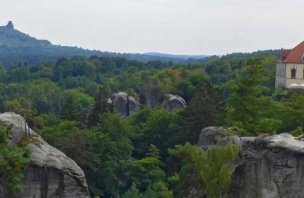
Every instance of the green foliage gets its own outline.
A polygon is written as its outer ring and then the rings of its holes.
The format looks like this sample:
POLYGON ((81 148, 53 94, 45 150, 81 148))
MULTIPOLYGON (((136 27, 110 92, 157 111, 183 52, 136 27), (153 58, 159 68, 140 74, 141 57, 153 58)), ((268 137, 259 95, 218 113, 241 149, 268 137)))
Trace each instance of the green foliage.
POLYGON ((228 109, 226 117, 226 122, 228 126, 236 126, 254 134, 261 132, 274 133, 279 129, 281 125, 281 121, 277 116, 281 105, 273 101, 271 97, 262 95, 266 88, 263 86, 264 78, 263 73, 263 69, 260 64, 259 60, 249 60, 246 66, 241 72, 239 77, 235 80, 230 82, 229 85, 232 90, 232 92, 228 100, 228 109))
POLYGON ((207 151, 207 157, 202 174, 205 182, 205 190, 207 195, 211 198, 224 197, 228 197, 231 183, 232 169, 232 163, 236 157, 239 151, 239 146, 229 143, 223 146, 214 146, 210 147, 207 151))
POLYGON ((135 179, 131 179, 141 188, 139 189, 143 189, 151 183, 157 182, 158 181, 162 181, 165 177, 165 172, 161 170, 160 165, 161 162, 159 158, 159 151, 156 146, 152 145, 151 144, 150 149, 150 150, 146 157, 143 158, 138 160, 132 160, 130 164, 131 168, 133 171, 132 175, 135 179))
POLYGON ((282 104, 283 104, 282 113, 280 114, 282 118, 283 122, 282 129, 281 127, 280 131, 285 132, 291 131, 296 129, 300 127, 300 128, 304 128, 304 117, 303 113, 304 109, 304 103, 303 105, 304 99, 304 94, 302 93, 297 93, 295 92, 290 95, 282 104))
POLYGON ((36 110, 40 114, 52 112, 58 112, 61 104, 62 96, 62 95, 58 86, 53 82, 49 80, 39 80, 31 82, 29 90, 29 98, 31 99, 32 103, 32 108, 36 110))
POLYGON ((0 184, 3 186, 11 193, 18 192, 22 190, 21 179, 23 178, 24 172, 24 168, 28 165, 29 161, 27 157, 26 158, 27 152, 24 148, 18 147, 12 147, 8 145, 8 136, 10 132, 10 129, 5 127, 1 124, 0 131, 0 179, 1 177, 0 184))
POLYGON ((65 119, 72 120, 77 120, 79 121, 84 119, 88 109, 92 104, 93 102, 93 98, 88 95, 84 93, 79 89, 72 89, 64 91, 63 96, 63 104, 61 112, 61 116, 65 119))
POLYGON ((161 163, 159 155, 159 151, 156 146, 152 145, 150 147, 149 153, 142 159, 136 160, 132 160, 130 164, 132 173, 131 172, 132 180, 132 181, 136 183, 139 187, 139 189, 143 190, 148 186, 147 190, 149 194, 156 194, 154 195, 160 198, 168 198, 172 197, 172 192, 169 191, 167 186, 165 182, 165 173, 161 168, 161 163))
POLYGON ((297 128, 292 131, 290 131, 291 134, 296 137, 304 134, 304 131, 302 127, 299 127, 297 128))
POLYGON ((206 152, 196 146, 192 146, 192 145, 188 143, 183 146, 179 145, 169 151, 171 155, 181 160, 181 168, 177 174, 170 179, 175 187, 175 197, 203 197, 205 193, 210 198, 224 197, 228 197, 230 189, 231 182, 232 168, 232 164, 237 155, 239 151, 239 146, 229 143, 225 145, 221 146, 213 146, 209 148, 206 152))
POLYGON ((177 144, 173 149, 169 149, 169 154, 179 161, 175 162, 180 164, 180 170, 176 174, 169 178, 169 180, 173 187, 174 197, 203 197, 203 187, 204 182, 202 174, 204 163, 206 160, 206 153, 200 148, 187 143, 183 146, 177 144))
POLYGON ((175 112, 169 112, 164 109, 160 108, 145 108, 135 113, 135 114, 130 117, 131 121, 131 124, 137 126, 135 135, 134 140, 135 149, 134 152, 136 156, 144 156, 149 150, 151 144, 155 145, 160 151, 162 159, 167 155, 167 149, 174 145, 176 141, 176 134, 178 130, 178 126, 177 123, 179 122, 180 118, 179 114, 175 112))
POLYGON ((143 198, 142 192, 141 194, 137 188, 136 184, 134 183, 133 183, 130 189, 124 194, 123 194, 122 198, 143 198))
POLYGON ((85 168, 89 182, 90 188, 95 189, 95 193, 103 194, 107 197, 111 197, 116 196, 128 186, 129 179, 128 170, 127 172, 128 163, 131 159, 132 149, 133 151, 133 146, 131 140, 132 135, 133 137, 132 129, 128 123, 117 114, 105 113, 100 121, 97 125, 90 128, 90 138, 88 144, 89 150, 93 153, 98 156, 98 161, 92 167, 89 163, 85 168), (102 189, 102 193, 97 189, 102 189), (103 177, 106 175, 108 177, 103 177))
MULTIPOLYGON (((201 129, 211 125, 224 125, 231 126, 229 133, 234 134, 251 135, 261 132, 291 131, 301 135, 304 121, 302 114, 302 93, 290 94, 288 90, 281 90, 273 92, 276 51, 247 54, 234 54, 221 57, 214 57, 201 61, 194 61, 181 64, 170 62, 153 61, 144 63, 117 57, 94 57, 87 58, 79 56, 60 59, 55 63, 30 64, 40 59, 46 59, 37 52, 37 59, 27 62, 17 58, 13 61, 23 62, 5 69, 0 68, 0 111, 14 111, 26 116, 29 125, 41 134, 45 140, 68 155, 84 170, 92 197, 120 197, 128 191, 136 193, 131 196, 166 198, 175 197, 201 197, 207 194, 211 197, 227 195, 231 174, 231 163, 235 149, 226 147, 212 147, 206 152, 193 145, 175 146, 187 142, 196 143, 201 129), (107 102, 112 94, 119 91, 125 91, 140 99, 142 105, 138 111, 126 119, 112 112, 112 105, 107 102), (169 112, 155 105, 160 102, 166 92, 182 96, 187 102, 188 108, 176 112, 169 112), (259 58, 260 61, 248 60, 250 58, 259 58), (171 155, 167 154, 169 148, 175 148, 170 150, 171 155), (129 188, 132 183, 137 186, 129 188)), ((20 141, 20 145, 26 145, 30 142, 35 143, 34 139, 25 138, 20 141)), ((26 44, 36 41, 24 36, 26 44)), ((50 60, 54 56, 50 48, 50 60)), ((0 46, 3 57, 7 56, 0 46)))
POLYGON ((93 125, 97 124, 98 121, 102 119, 102 114, 105 113, 113 112, 113 107, 111 103, 110 105, 108 101, 109 99, 109 91, 107 87, 100 87, 99 90, 98 94, 96 95, 94 99, 94 103, 89 113, 87 121, 88 125, 93 125))
POLYGON ((195 93, 187 108, 180 114, 182 118, 180 124, 181 130, 179 139, 179 143, 184 143, 188 141, 192 143, 196 143, 198 139, 201 129, 210 126, 214 126, 223 124, 223 120, 224 112, 223 104, 220 97, 219 90, 214 87, 207 81, 201 83, 202 85, 196 89, 195 93))
POLYGON ((158 194, 153 190, 152 190, 150 186, 148 186, 144 194, 144 198, 158 198, 158 194))

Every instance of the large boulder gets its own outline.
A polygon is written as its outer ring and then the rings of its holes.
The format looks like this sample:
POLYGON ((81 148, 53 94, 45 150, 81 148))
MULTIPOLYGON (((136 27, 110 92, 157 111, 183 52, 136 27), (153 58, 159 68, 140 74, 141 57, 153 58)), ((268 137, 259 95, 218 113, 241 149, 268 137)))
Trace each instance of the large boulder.
POLYGON ((199 137, 198 146, 205 150, 206 149, 210 146, 213 145, 217 144, 217 143, 220 138, 225 136, 225 129, 222 127, 207 127, 203 129, 202 129, 199 137))
POLYGON ((225 129, 220 127, 209 127, 202 130, 199 141, 199 146, 205 149, 214 144, 221 144, 225 142, 231 141, 241 146, 241 151, 234 163, 231 193, 232 191, 232 197, 239 198, 291 198, 295 197, 304 198, 304 143, 301 138, 296 138, 289 134, 285 133, 269 136, 271 135, 261 135, 257 137, 249 137, 225 136, 225 129))
POLYGON ((166 109, 170 111, 174 111, 179 109, 183 109, 187 107, 186 101, 181 97, 177 95, 169 94, 165 94, 164 97, 162 104, 162 106, 166 108, 166 109))
MULTIPOLYGON (((12 131, 9 143, 12 146, 18 146, 21 141, 26 142, 26 146, 30 152, 30 163, 25 172, 25 176, 23 180, 24 189, 22 193, 17 194, 15 198, 79 198, 89 198, 88 188, 84 173, 80 167, 71 159, 67 157, 64 153, 53 147, 43 140, 43 138, 34 131, 28 127, 23 117, 17 114, 9 112, 7 113, 0 114, 0 119, 3 123, 12 127, 12 131), (27 141, 23 140, 27 139, 27 141)), ((9 197, 6 190, 0 186, 0 197, 9 197)))
POLYGON ((120 92, 113 94, 113 95, 111 99, 113 107, 113 111, 116 112, 117 112, 124 116, 128 116, 135 112, 139 107, 139 105, 138 101, 134 99, 135 98, 131 96, 125 92, 120 92))
POLYGON ((255 138, 240 138, 242 146, 243 144, 241 153, 235 164, 235 169, 233 175, 233 183, 232 187, 233 197, 240 198, 281 198, 304 197, 304 142, 298 140, 290 134, 284 133, 279 135, 267 136, 263 135, 255 138))

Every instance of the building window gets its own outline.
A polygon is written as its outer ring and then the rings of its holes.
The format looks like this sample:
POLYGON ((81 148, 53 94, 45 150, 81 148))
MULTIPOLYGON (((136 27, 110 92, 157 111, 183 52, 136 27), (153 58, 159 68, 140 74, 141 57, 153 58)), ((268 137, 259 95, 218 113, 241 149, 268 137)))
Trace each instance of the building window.
POLYGON ((295 79, 296 77, 296 70, 297 69, 293 68, 291 70, 291 79, 295 79))

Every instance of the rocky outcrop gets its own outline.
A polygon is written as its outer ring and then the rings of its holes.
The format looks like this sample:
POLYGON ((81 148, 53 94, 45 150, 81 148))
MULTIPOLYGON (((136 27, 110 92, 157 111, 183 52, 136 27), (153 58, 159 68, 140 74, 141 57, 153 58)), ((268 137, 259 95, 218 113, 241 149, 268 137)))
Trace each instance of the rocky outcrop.
POLYGON ((170 111, 174 111, 179 109, 183 109, 187 107, 186 102, 183 98, 177 95, 169 94, 165 94, 164 97, 164 101, 163 99, 162 105, 163 107, 170 111))
MULTIPOLYGON (((51 146, 46 142, 34 131, 28 127, 23 117, 14 113, 5 113, 0 115, 0 120, 4 123, 12 126, 12 135, 11 133, 9 144, 13 146, 17 146, 22 142, 27 142, 26 146, 30 151, 30 165, 26 168, 23 182, 24 188, 23 192, 15 196, 17 198, 76 198, 89 198, 88 188, 84 173, 76 163, 59 150, 51 146)), ((6 190, 0 187, 0 197, 8 197, 6 190)))
POLYGON ((283 198, 304 197, 304 142, 301 141, 289 134, 284 133, 284 134, 269 136, 261 136, 254 138, 240 138, 243 148, 240 156, 237 162, 233 176, 233 186, 232 190, 234 197, 251 198, 259 197, 264 198, 283 198))
POLYGON ((203 129, 202 129, 199 137, 198 146, 205 150, 206 149, 210 146, 213 145, 217 144, 218 137, 219 138, 224 137, 225 133, 225 129, 222 127, 207 127, 203 129))
MULTIPOLYGON (((139 95, 140 103, 140 104, 145 105, 151 106, 160 105, 169 111, 174 111, 179 109, 183 109, 187 107, 186 102, 183 98, 177 95, 167 94, 166 94, 161 97, 157 99, 157 96, 152 96, 146 93, 142 93, 139 95)), ((115 112, 117 112, 124 116, 128 116, 135 112, 139 107, 139 103, 136 99, 125 92, 119 92, 114 94, 113 94, 112 98, 107 103, 112 104, 114 113, 115 112)))
POLYGON ((139 95, 140 101, 140 103, 143 104, 154 107, 152 106, 160 105, 167 109, 167 110, 172 111, 179 109, 183 109, 187 107, 186 101, 180 96, 171 94, 167 94, 161 95, 157 92, 156 93, 143 92, 139 95))
POLYGON ((113 95, 111 99, 113 107, 113 111, 116 112, 117 112, 124 116, 128 116, 135 112, 139 107, 139 103, 134 98, 125 92, 120 92, 113 94, 113 95))
POLYGON ((211 141, 203 140, 200 139, 200 146, 205 147, 214 143, 221 143, 224 141, 232 141, 241 145, 242 149, 238 157, 235 162, 234 167, 232 185, 232 193, 234 198, 293 198, 295 197, 300 198, 304 197, 304 142, 300 139, 286 133, 271 136, 267 135, 263 135, 256 137, 244 137, 230 136, 219 138, 212 138, 218 134, 222 136, 223 128, 219 128, 213 127, 202 131, 200 138, 206 137, 211 139, 211 141), (206 134, 210 135, 203 135, 203 131, 206 134))

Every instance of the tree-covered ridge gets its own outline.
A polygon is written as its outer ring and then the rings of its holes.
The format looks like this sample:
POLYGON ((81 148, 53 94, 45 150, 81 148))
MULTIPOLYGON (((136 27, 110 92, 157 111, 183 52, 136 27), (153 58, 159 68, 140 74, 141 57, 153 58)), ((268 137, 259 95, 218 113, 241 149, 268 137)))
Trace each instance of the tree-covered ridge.
POLYGON ((51 44, 49 41, 43 40, 39 40, 35 38, 21 32, 17 30, 10 28, 9 28, 6 26, 0 26, 0 41, 1 41, 0 45, 10 47, 14 47, 37 46, 43 46, 48 47, 46 46, 51 46, 51 44))
MULTIPOLYGON (((180 62, 185 62, 188 58, 192 59, 192 56, 182 57, 184 56, 164 55, 151 54, 121 53, 117 53, 94 50, 83 49, 78 47, 70 47, 66 46, 54 45, 50 42, 46 40, 41 40, 37 39, 8 26, 0 26, 0 62, 3 66, 8 67, 13 65, 22 64, 30 65, 45 62, 56 62, 56 60, 62 57, 82 56, 89 57, 94 55, 98 56, 111 57, 122 57, 130 59, 137 60, 144 62, 154 60, 158 60, 180 62)), ((193 56, 194 59, 202 59, 206 56, 193 56)))
POLYGON ((32 65, 16 65, 0 71, 0 111, 13 111, 25 115, 31 127, 41 134, 50 144, 60 149, 79 164, 86 174, 92 196, 107 197, 190 197, 194 195, 198 197, 209 197, 228 196, 231 179, 231 164, 239 149, 230 144, 223 147, 213 147, 206 151, 194 146, 197 142, 201 129, 208 126, 218 126, 235 127, 237 132, 251 136, 263 133, 289 132, 301 134, 303 130, 303 93, 300 91, 274 90, 275 63, 278 57, 271 53, 257 53, 250 57, 236 56, 213 57, 207 60, 184 63, 179 63, 155 61, 143 62, 116 57, 102 57, 92 56, 88 58, 81 56, 60 59, 55 63, 47 63, 32 65), (107 102, 113 93, 124 90, 139 101, 142 93, 156 98, 168 93, 180 95, 187 101, 187 109, 170 112, 159 106, 141 106, 138 111, 126 118, 114 113, 107 102))

